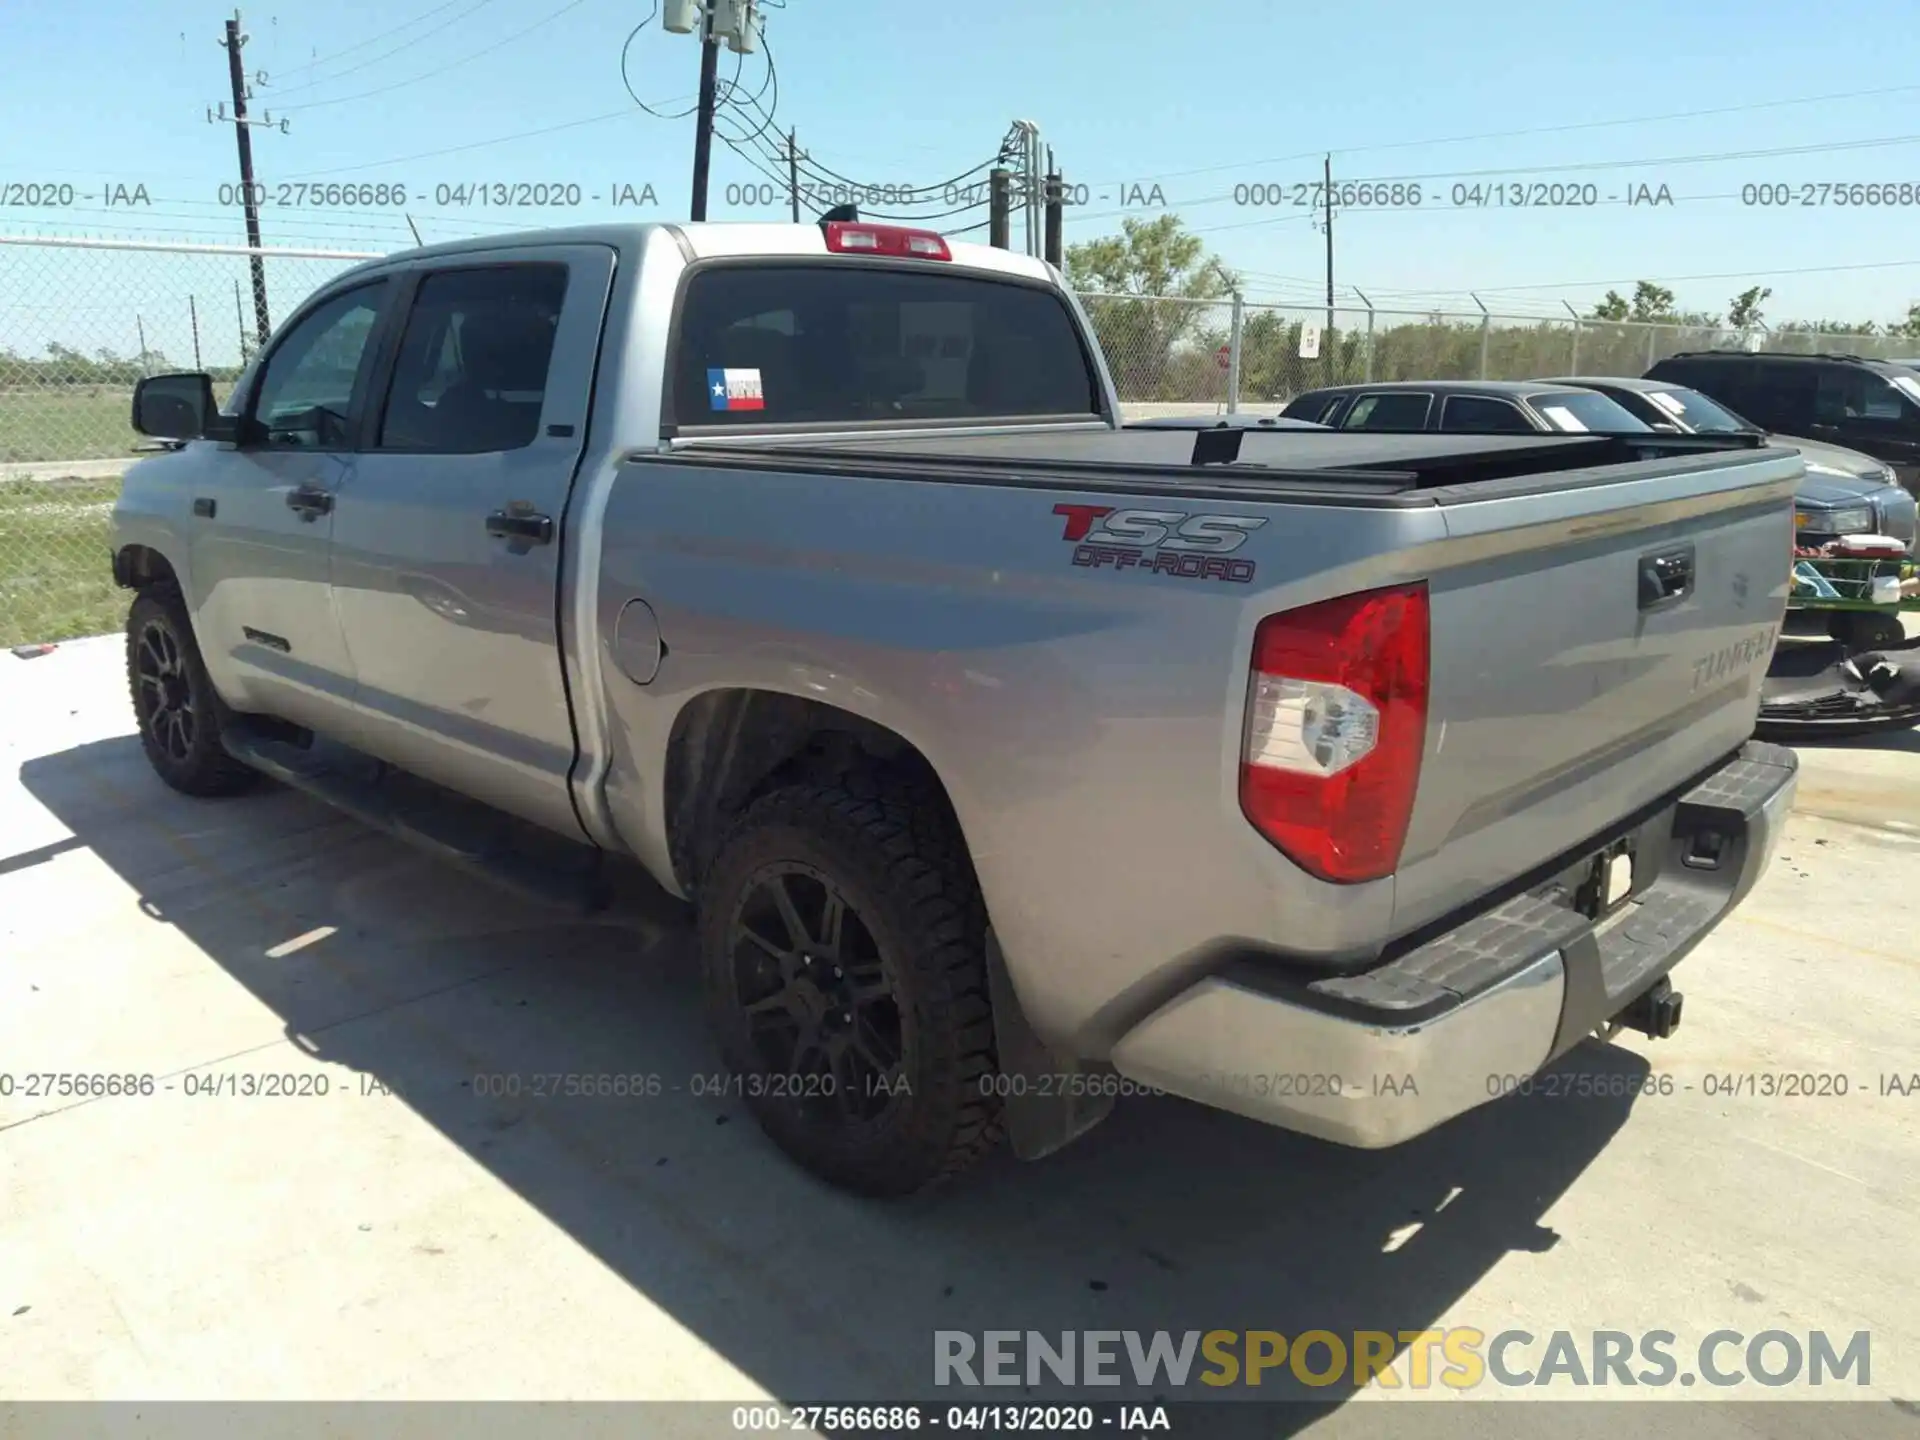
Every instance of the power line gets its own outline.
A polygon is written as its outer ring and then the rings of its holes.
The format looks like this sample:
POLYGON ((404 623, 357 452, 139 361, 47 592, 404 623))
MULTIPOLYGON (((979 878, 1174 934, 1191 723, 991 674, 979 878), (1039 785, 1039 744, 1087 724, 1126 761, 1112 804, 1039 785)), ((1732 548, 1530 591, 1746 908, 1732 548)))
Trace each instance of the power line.
POLYGON ((337 59, 365 48, 464 2, 464 0, 445 0, 445 2, 396 26, 335 52, 289 67, 280 73, 284 75, 296 75, 331 63, 337 59))
POLYGON ((989 207, 990 197, 955 208, 932 213, 908 216, 876 213, 867 217, 877 221, 910 224, 920 224, 953 216, 964 215, 989 207))
MULTIPOLYGON (((1689 111, 1450 136, 1413 139, 1332 149, 1332 154, 1355 155, 1378 151, 1562 133, 1703 118, 1768 109, 1920 92, 1920 84, 1761 101, 1689 111)), ((1097 186, 1188 177, 1319 158, 1326 147, 1295 154, 1094 182, 1097 186)))
POLYGON ((1369 176, 1353 183, 1387 183, 1431 179, 1467 179, 1519 174, 1554 174, 1674 165, 1724 163, 1728 161, 1889 147, 1920 142, 1920 133, 1895 136, 1739 151, 1722 151, 1691 155, 1574 162, 1543 166, 1509 166, 1472 170, 1453 170, 1401 175, 1369 176))
POLYGON ((657 119, 678 120, 692 115, 697 107, 697 95, 687 109, 671 115, 663 114, 641 99, 633 89, 628 73, 628 54, 633 43, 659 13, 659 0, 655 0, 651 13, 630 31, 620 51, 620 72, 623 85, 634 104, 647 114, 657 119))
MULTIPOLYGON (((1462 180, 1549 175, 1704 164, 1895 147, 1920 142, 1920 133, 1867 139, 1677 156, 1628 158, 1526 166, 1507 166, 1468 170, 1462 169, 1358 177, 1342 185, 1403 183, 1430 180, 1462 180)), ((1236 201, 1235 194, 1229 193, 1167 203, 1166 210, 1191 209, 1236 201)), ((1140 216, 1140 206, 1082 215, 1082 221, 1140 216)), ((1342 209, 1385 213, 1404 208, 1414 213, 1443 207, 1384 207, 1346 206, 1342 209)), ((1241 224, 1282 223, 1300 217, 1279 217, 1211 228, 1234 228, 1241 224)), ((1470 206, 1461 208, 1499 208, 1470 206)))
MULTIPOLYGON (((746 97, 727 96, 727 102, 744 112, 751 106, 750 121, 756 113, 763 122, 753 136, 742 139, 741 144, 757 140, 776 125, 779 90, 777 65, 771 41, 762 35, 762 47, 767 58, 768 76, 761 88, 762 93, 770 86, 773 90, 773 101, 766 105, 759 104, 758 96, 746 97)), ((798 163, 805 177, 826 188, 842 187, 866 193, 891 191, 897 187, 862 182, 817 161, 807 152, 798 163)), ((950 188, 989 168, 1005 156, 1004 144, 1000 154, 973 166, 958 175, 931 185, 911 187, 912 193, 926 192, 927 200, 906 203, 937 203, 950 188)), ((770 141, 761 150, 761 158, 770 162, 786 163, 785 155, 774 151, 770 141)), ((969 206, 945 213, 956 214, 973 207, 969 206)))
MULTIPOLYGON (((773 125, 778 102, 777 72, 772 60, 771 51, 767 50, 767 71, 757 92, 743 101, 736 98, 735 93, 745 63, 744 56, 736 56, 734 74, 725 86, 719 102, 723 105, 731 104, 738 108, 750 105, 765 114, 759 127, 750 136, 740 137, 742 143, 751 143, 763 136, 773 125), (773 90, 773 101, 764 108, 760 103, 770 86, 773 90)), ((716 122, 716 133, 721 133, 716 122)))
POLYGON ((358 164, 293 174, 282 178, 293 180, 360 172, 481 149, 518 140, 537 137, 614 120, 632 118, 632 109, 623 107, 619 110, 479 141, 358 164))
POLYGON ((589 0, 570 0, 564 5, 521 30, 477 51, 428 72, 356 94, 282 107, 284 111, 295 112, 352 102, 381 95, 443 74, 504 48, 589 2, 589 0))
POLYGON ((790 187, 788 178, 759 162, 753 154, 734 144, 727 136, 718 137, 731 149, 752 169, 757 173, 773 182, 782 192, 790 187))
POLYGON ((297 94, 306 90, 325 85, 378 64, 447 29, 476 13, 495 0, 477 0, 473 5, 439 25, 379 55, 331 75, 300 83, 283 93, 297 94))

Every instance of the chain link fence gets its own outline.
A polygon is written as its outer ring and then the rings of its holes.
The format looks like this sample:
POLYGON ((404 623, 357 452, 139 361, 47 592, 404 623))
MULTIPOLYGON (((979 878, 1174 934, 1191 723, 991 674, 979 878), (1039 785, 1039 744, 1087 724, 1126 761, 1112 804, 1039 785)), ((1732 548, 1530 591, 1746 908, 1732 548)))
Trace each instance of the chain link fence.
MULTIPOLYGON (((137 458, 130 420, 132 388, 141 376, 173 370, 206 370, 221 397, 260 343, 252 254, 238 248, 0 237, 0 643, 8 646, 111 631, 122 624, 127 596, 113 585, 108 570, 108 522, 123 470, 137 458)), ((259 251, 261 301, 269 324, 325 280, 370 256, 346 251, 259 251)))
MULTIPOLYGON (((122 624, 126 599, 107 574, 108 518, 138 440, 129 423, 132 386, 143 375, 181 369, 207 370, 223 394, 259 343, 260 310, 276 321, 315 288, 369 254, 0 236, 0 643, 8 646, 111 631, 122 624), (255 253, 261 304, 255 303, 255 253)), ((1409 379, 1521 379, 1570 374, 1640 375, 1658 359, 1687 349, 1795 350, 1894 358, 1920 350, 1920 342, 1888 337, 1815 333, 1788 326, 1753 331, 1497 315, 1272 305, 1231 298, 1204 301, 1085 293, 1080 298, 1101 343, 1126 417, 1277 409, 1305 390, 1328 384, 1409 379)))
POLYGON ((1436 311, 1402 311, 1350 306, 1325 307, 1083 294, 1079 296, 1102 343, 1127 418, 1279 408, 1304 391, 1328 385, 1405 380, 1479 379, 1520 380, 1572 375, 1640 376, 1660 359, 1686 351, 1738 349, 1753 352, 1802 352, 1896 359, 1920 353, 1920 340, 1880 335, 1829 333, 1787 325, 1751 329, 1436 311))
POLYGON ((1177 413, 1184 409, 1203 411, 1227 407, 1234 393, 1230 343, 1236 331, 1236 306, 1230 301, 1200 301, 1093 294, 1079 296, 1101 346, 1123 406, 1145 401, 1148 408, 1129 414, 1177 413))

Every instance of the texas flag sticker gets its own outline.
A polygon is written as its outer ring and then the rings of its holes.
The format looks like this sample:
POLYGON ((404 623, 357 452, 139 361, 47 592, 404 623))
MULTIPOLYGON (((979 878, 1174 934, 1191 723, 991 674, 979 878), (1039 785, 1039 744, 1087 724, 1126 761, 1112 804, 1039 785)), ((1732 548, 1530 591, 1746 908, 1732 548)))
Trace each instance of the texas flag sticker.
POLYGON ((709 368, 706 373, 711 411, 764 410, 764 398, 760 371, 756 368, 709 368))

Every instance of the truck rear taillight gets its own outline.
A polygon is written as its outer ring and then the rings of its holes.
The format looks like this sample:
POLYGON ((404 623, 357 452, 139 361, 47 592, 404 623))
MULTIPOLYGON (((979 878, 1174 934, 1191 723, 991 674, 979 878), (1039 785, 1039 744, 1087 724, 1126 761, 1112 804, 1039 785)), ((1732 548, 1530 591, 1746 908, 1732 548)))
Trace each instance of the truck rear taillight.
POLYGON ((1239 788, 1243 812, 1260 832, 1305 870, 1326 880, 1349 883, 1391 875, 1400 859, 1417 786, 1425 737, 1429 675, 1429 610, 1427 585, 1420 583, 1345 596, 1265 618, 1255 633, 1239 788))
POLYGON ((823 226, 827 250, 837 253, 859 253, 946 261, 951 260, 951 252, 944 238, 936 232, 901 227, 846 221, 827 221, 823 226))

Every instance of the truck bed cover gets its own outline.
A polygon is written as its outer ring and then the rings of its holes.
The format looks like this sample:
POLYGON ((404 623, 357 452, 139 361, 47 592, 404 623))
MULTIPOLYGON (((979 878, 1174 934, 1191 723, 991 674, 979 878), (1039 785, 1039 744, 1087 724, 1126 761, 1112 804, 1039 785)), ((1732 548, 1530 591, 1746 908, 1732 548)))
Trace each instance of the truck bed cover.
POLYGON ((950 431, 913 435, 811 434, 801 430, 685 441, 670 452, 642 452, 630 458, 661 458, 769 469, 831 469, 843 474, 910 474, 1018 485, 1034 478, 1021 472, 1046 466, 1052 484, 1069 475, 1106 488, 1129 489, 1144 481, 1159 489, 1172 483, 1225 492, 1247 485, 1310 500, 1313 492, 1351 502, 1365 497, 1421 503, 1429 498, 1406 493, 1504 480, 1535 489, 1579 482, 1569 472, 1588 471, 1590 483, 1604 482, 1606 467, 1666 460, 1676 469, 1714 465, 1723 451, 1768 451, 1764 438, 1750 435, 1486 435, 1397 432, 1112 429, 1026 425, 956 435, 950 431), (1223 444, 1230 459, 1202 463, 1223 444))

